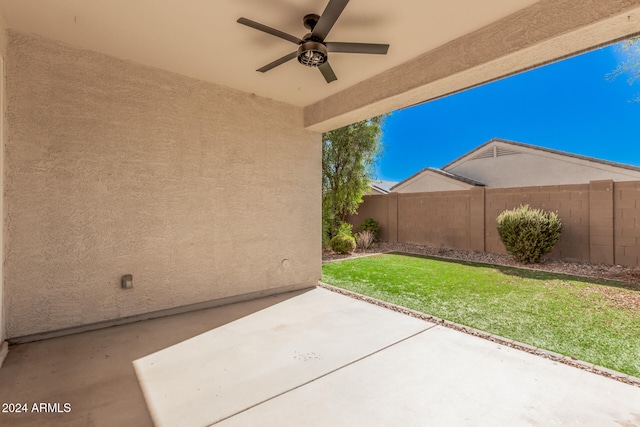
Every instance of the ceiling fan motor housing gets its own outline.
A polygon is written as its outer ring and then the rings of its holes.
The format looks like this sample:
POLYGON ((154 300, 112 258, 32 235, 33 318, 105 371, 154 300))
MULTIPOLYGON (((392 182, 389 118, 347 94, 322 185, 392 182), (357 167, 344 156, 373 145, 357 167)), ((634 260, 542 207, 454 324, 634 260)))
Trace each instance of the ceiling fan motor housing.
MULTIPOLYGON (((311 67, 317 67, 327 62, 328 58, 326 46, 321 42, 323 41, 312 36, 311 32, 303 37, 304 42, 300 44, 297 54, 298 61, 302 64, 311 67)), ((308 14, 303 19, 304 26, 312 32, 321 16, 314 14, 308 14)))
POLYGON ((304 27, 312 31, 315 27, 317 23, 320 18, 320 16, 316 14, 306 14, 303 19, 303 23, 304 27))

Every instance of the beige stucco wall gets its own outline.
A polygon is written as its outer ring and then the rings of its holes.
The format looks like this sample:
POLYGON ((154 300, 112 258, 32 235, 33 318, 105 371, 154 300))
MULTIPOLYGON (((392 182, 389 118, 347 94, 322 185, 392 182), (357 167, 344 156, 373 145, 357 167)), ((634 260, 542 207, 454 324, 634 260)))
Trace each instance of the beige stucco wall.
POLYGON ((446 168, 447 171, 482 182, 488 187, 493 188, 574 184, 581 184, 597 180, 632 181, 640 180, 640 172, 615 167, 579 159, 570 158, 566 160, 557 159, 553 155, 522 153, 519 154, 469 160, 455 166, 446 168))
MULTIPOLYGON (((4 248, 5 244, 4 235, 5 235, 4 224, 4 164, 5 131, 4 133, 6 103, 5 98, 5 62, 7 46, 7 29, 1 11, 0 12, 0 114, 1 112, 0 122, 0 214, 3 224, 0 228, 0 248, 4 248)), ((4 249, 0 253, 0 347, 6 336, 6 311, 4 307, 4 249)), ((1 349, 0 351, 0 365, 2 362, 1 349)))
POLYGON ((395 187, 391 192, 404 193, 415 193, 424 192, 445 191, 468 190, 474 186, 463 182, 448 178, 433 172, 425 171, 408 181, 395 187))
POLYGON ((9 245, 6 251, 6 298, 8 337, 20 336, 265 290, 313 285, 320 278, 321 256, 321 136, 304 130, 302 112, 300 108, 87 51, 74 49, 48 40, 10 31, 7 60, 8 134, 6 149, 6 202, 9 245), (133 274, 134 289, 121 290, 121 275, 133 274))

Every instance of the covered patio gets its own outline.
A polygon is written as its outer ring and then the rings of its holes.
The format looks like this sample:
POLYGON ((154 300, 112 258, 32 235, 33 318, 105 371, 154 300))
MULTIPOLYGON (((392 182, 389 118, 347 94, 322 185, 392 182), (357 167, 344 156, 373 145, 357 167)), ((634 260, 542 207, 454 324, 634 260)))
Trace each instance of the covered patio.
POLYGON ((28 403, 29 413, 1 414, 12 425, 71 425, 244 426, 309 426, 540 425, 637 425, 640 421, 637 403, 640 399, 639 388, 345 296, 320 287, 193 312, 14 346, 0 374, 0 401, 28 403), (31 412, 34 402, 59 403, 62 413, 31 412), (65 403, 71 411, 63 412, 65 403))
MULTIPOLYGON (((323 412, 321 400, 309 401, 306 390, 323 393, 336 387, 346 394, 331 407, 348 402, 351 409, 366 403, 347 387, 348 375, 381 370, 374 362, 425 338, 445 337, 440 353, 459 341, 455 333, 404 319, 411 332, 368 347, 349 347, 362 334, 376 337, 389 315, 316 290, 293 294, 313 288, 321 277, 321 133, 347 124, 450 94, 640 33, 640 0, 511 0, 432 2, 252 0, 182 3, 166 0, 151 1, 0 0, 0 110, 2 248, 0 292, 0 386, 4 402, 57 403, 69 397, 72 413, 10 415, 12 423, 36 423, 42 416, 65 425, 112 425, 117 418, 125 424, 169 424, 184 413, 172 403, 187 395, 200 409, 190 412, 195 424, 232 423, 271 407, 270 416, 283 416, 282 407, 302 403, 308 417, 323 412), (203 411, 209 406, 191 395, 172 394, 168 401, 160 390, 178 390, 193 377, 208 378, 217 371, 199 370, 183 356, 209 354, 181 350, 212 335, 211 358, 233 347, 244 355, 253 340, 290 329, 310 332, 299 351, 300 361, 280 353, 285 361, 323 366, 306 377, 293 376, 288 386, 243 400, 234 411, 203 411), (301 19, 307 14, 322 15, 327 5, 343 10, 325 41, 389 44, 387 55, 362 55, 328 52, 337 80, 328 83, 325 75, 292 59, 264 73, 255 71, 297 48, 292 43, 306 32, 301 19), (336 356, 326 356, 328 336, 342 329, 310 321, 303 298, 318 299, 312 306, 339 318, 340 306, 365 316, 344 315, 345 323, 359 325, 331 343, 336 356), (295 311, 281 329, 262 329, 251 318, 288 316, 288 307, 295 311), (294 35, 283 39, 237 22, 242 17, 294 35), (195 370, 174 377, 177 366, 191 366, 195 370), (369 316, 381 327, 365 328, 361 322, 369 316), (236 336, 232 331, 237 324, 245 325, 236 336), (176 364, 165 372, 154 369, 176 364), (345 383, 332 383, 345 375, 345 383)), ((229 407, 224 398, 252 390, 262 383, 235 388, 238 375, 229 378, 218 408, 229 407)), ((434 363, 434 380, 442 394, 447 370, 434 363)), ((266 365, 270 385, 279 383, 282 365, 266 365)), ((261 355, 235 366, 240 371, 258 369, 261 355)), ((611 382, 611 397, 636 393, 611 382)), ((514 367, 545 362, 514 355, 514 367)), ((633 422, 623 407, 606 418, 633 422)), ((573 372, 580 384, 604 380, 573 372)), ((364 389, 386 393, 380 383, 364 389)), ((404 377, 386 374, 387 385, 404 377)))

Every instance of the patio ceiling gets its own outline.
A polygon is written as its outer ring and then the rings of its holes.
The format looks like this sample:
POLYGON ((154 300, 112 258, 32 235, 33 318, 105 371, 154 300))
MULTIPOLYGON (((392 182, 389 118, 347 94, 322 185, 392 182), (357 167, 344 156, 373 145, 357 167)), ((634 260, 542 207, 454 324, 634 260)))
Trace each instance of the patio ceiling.
POLYGON ((295 50, 297 45, 236 23, 238 17, 245 17, 302 38, 306 30, 302 25, 302 17, 309 13, 321 14, 329 0, 194 0, 187 3, 170 0, 120 0, 98 1, 72 0, 0 0, 0 5, 8 27, 87 49, 300 106, 305 107, 305 126, 317 131, 322 131, 376 114, 416 103, 485 81, 639 31, 638 0, 547 0, 505 0, 428 2, 413 0, 351 0, 326 40, 391 44, 387 56, 330 53, 330 61, 339 80, 327 84, 317 70, 307 68, 292 60, 264 74, 254 70, 295 50), (620 19, 619 23, 597 33, 579 43, 558 43, 544 55, 532 56, 532 61, 517 62, 508 69, 498 66, 475 79, 461 80, 434 90, 423 90, 443 78, 593 25, 614 17, 620 19), (441 51, 457 40, 463 43, 457 50, 441 51), (482 40, 483 49, 470 43, 469 37, 482 40), (626 26, 622 20, 623 13, 629 16, 626 26))
POLYGON ((299 37, 309 31, 302 26, 302 16, 311 13, 321 14, 329 0, 197 0, 186 2, 171 0, 120 0, 98 1, 70 0, 34 0, 24 1, 2 0, 2 6, 8 26, 80 47, 159 68, 300 106, 309 105, 449 41, 488 24, 535 2, 535 0, 457 0, 445 2, 366 0, 351 0, 328 36, 327 41, 347 41, 391 44, 388 55, 332 54, 329 59, 339 79, 328 85, 318 71, 303 66, 294 60, 263 74, 255 70, 295 50, 297 45, 236 23, 238 17, 245 17, 299 37))

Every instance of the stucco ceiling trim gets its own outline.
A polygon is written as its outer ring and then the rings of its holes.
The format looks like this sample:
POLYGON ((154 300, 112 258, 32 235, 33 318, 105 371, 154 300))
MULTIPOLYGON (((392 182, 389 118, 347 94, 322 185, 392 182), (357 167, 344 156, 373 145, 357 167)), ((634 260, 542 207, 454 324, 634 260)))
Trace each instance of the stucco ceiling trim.
POLYGON ((313 131, 324 132, 366 118, 434 99, 564 58, 640 33, 640 0, 544 0, 481 29, 455 40, 405 63, 304 108, 305 127, 313 131))

